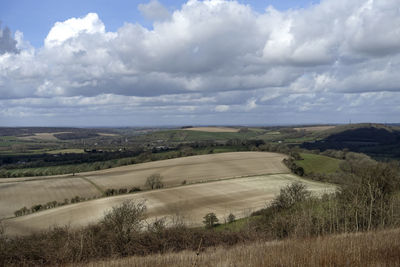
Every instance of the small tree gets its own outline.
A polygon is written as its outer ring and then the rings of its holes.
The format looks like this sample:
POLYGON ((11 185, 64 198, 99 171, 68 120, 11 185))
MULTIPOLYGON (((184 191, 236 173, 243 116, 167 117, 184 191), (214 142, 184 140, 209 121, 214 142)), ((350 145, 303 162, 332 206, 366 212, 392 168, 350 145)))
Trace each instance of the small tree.
POLYGON ((235 215, 231 213, 230 213, 227 218, 227 222, 229 223, 233 223, 236 219, 235 215))
POLYGON ((147 177, 145 185, 147 188, 154 189, 159 189, 164 187, 164 185, 162 181, 163 178, 162 177, 160 174, 153 174, 148 177, 147 177))
POLYGON ((275 199, 272 204, 272 207, 276 208, 279 210, 287 209, 291 207, 295 204, 302 201, 306 200, 310 195, 310 192, 307 190, 305 185, 299 182, 295 182, 289 185, 288 185, 280 190, 280 195, 278 195, 275 199))
POLYGON ((207 214, 202 218, 204 219, 203 223, 204 223, 206 228, 210 228, 214 227, 216 223, 218 223, 219 220, 215 214, 215 213, 211 212, 213 213, 209 213, 207 214))

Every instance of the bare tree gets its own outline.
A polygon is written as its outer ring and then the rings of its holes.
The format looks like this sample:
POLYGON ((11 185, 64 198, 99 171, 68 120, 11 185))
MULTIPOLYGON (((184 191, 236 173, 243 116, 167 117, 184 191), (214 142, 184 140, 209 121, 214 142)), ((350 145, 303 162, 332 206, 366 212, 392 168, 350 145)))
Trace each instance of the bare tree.
POLYGON ((145 202, 144 200, 140 201, 127 200, 118 206, 112 208, 112 210, 107 213, 101 222, 104 227, 109 235, 109 240, 112 241, 117 250, 122 254, 126 253, 125 249, 127 244, 132 240, 133 234, 137 233, 143 228, 144 224, 146 208, 145 202))
POLYGON ((164 185, 162 181, 163 177, 159 174, 153 174, 146 178, 146 180, 145 187, 149 188, 153 190, 154 189, 159 189, 164 187, 164 185))

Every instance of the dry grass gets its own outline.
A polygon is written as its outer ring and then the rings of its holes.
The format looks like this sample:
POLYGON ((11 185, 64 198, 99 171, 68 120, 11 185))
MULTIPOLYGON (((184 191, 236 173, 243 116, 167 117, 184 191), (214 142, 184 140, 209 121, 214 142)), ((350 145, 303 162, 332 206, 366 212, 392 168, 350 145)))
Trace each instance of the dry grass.
POLYGON ((162 266, 175 266, 179 267, 194 266, 212 266, 325 266, 400 266, 400 229, 383 231, 355 234, 349 234, 306 239, 291 239, 283 241, 269 242, 260 242, 251 244, 239 245, 229 248, 225 248, 221 247, 209 249, 203 252, 198 256, 192 251, 185 251, 178 253, 159 254, 142 257, 132 257, 114 260, 94 262, 80 266, 139 266, 143 267, 162 266))
POLYGON ((223 127, 195 127, 191 128, 186 128, 181 130, 192 131, 210 132, 230 132, 232 133, 239 132, 240 129, 235 128, 223 127))
POLYGON ((179 187, 137 193, 93 200, 56 208, 4 221, 6 233, 12 235, 18 235, 45 230, 54 225, 61 226, 67 224, 73 227, 85 226, 90 223, 94 223, 101 219, 106 211, 128 199, 147 199, 148 221, 165 216, 172 216, 179 214, 189 225, 201 225, 203 216, 210 212, 215 212, 222 222, 229 213, 235 214, 239 218, 249 216, 251 212, 265 207, 266 203, 272 201, 279 192, 282 187, 295 181, 300 180, 306 184, 309 190, 317 194, 321 192, 332 192, 335 188, 329 185, 300 179, 299 177, 289 174, 279 174, 262 176, 232 179, 213 182, 196 184, 179 187))

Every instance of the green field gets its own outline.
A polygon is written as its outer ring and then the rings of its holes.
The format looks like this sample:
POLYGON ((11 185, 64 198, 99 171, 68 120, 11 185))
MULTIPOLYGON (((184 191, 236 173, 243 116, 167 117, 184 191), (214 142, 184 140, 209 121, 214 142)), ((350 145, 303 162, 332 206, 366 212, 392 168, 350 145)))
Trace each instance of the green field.
POLYGON ((82 149, 56 149, 58 150, 54 150, 46 151, 47 154, 59 154, 76 153, 84 153, 84 150, 82 149))
POLYGON ((176 142, 187 141, 193 141, 216 140, 239 139, 246 139, 254 137, 260 135, 260 131, 258 129, 256 130, 249 129, 249 132, 209 132, 195 131, 173 130, 169 130, 156 132, 136 137, 139 140, 160 140, 176 142))
POLYGON ((306 153, 302 153, 300 154, 303 159, 304 160, 298 160, 294 162, 299 166, 303 168, 306 174, 312 173, 316 173, 327 174, 334 173, 339 170, 339 165, 341 162, 341 160, 325 156, 313 154, 306 153))

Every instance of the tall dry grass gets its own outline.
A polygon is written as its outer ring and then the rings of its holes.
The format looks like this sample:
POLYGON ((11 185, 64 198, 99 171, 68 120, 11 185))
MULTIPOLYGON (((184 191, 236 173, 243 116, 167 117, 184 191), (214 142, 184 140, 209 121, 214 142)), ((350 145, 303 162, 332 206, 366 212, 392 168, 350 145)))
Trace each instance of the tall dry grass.
POLYGON ((196 256, 196 253, 192 251, 185 251, 178 253, 172 253, 151 255, 143 257, 132 257, 121 259, 94 262, 80 266, 90 267, 93 266, 139 266, 143 267, 164 266, 175 266, 179 267, 196 266, 312 266, 400 266, 400 229, 353 234, 345 234, 305 239, 288 239, 283 241, 267 242, 258 242, 246 245, 237 245, 230 248, 225 248, 221 247, 208 249, 196 256))

